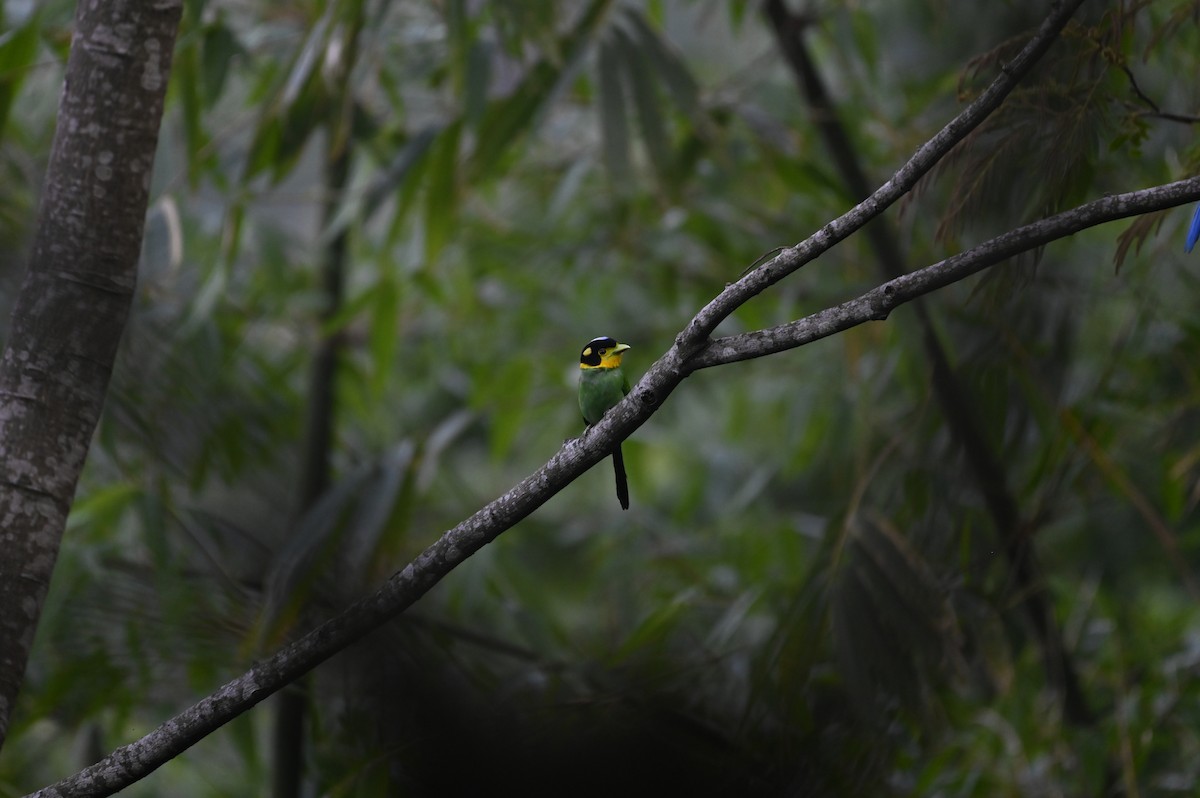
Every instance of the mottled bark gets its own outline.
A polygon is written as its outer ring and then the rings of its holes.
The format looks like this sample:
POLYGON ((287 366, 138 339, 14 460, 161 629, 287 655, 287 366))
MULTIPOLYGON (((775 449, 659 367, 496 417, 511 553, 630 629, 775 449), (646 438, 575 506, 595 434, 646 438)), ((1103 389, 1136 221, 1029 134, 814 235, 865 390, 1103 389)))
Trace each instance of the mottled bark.
POLYGON ((134 290, 152 167, 182 0, 94 0, 80 3, 29 269, 16 303, 0 369, 0 746, 4 741, 59 548, 67 516, 101 408, 134 290))

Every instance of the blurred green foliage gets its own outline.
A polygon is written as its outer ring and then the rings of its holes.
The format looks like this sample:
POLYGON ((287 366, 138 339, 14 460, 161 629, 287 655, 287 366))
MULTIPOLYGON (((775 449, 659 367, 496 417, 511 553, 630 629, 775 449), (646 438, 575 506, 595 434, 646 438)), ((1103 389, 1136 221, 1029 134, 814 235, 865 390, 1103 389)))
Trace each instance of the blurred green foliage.
MULTIPOLYGON (((699 2, 207 2, 187 4, 148 217, 138 302, 77 501, 0 771, 0 794, 20 793, 61 777, 145 731, 401 567, 441 532, 504 491, 581 431, 573 387, 579 344, 605 333, 634 345, 625 363, 634 377, 664 351, 691 315, 765 251, 799 241, 851 205, 765 23, 752 4, 699 2), (297 495, 312 351, 329 334, 343 344, 336 384, 335 486, 304 514, 297 495), (329 136, 344 136, 353 168, 331 224, 321 226, 329 136), (332 310, 316 276, 324 248, 342 231, 349 239, 346 298, 332 310)), ((1200 558, 1199 261, 1182 256, 1183 211, 1093 230, 932 297, 934 322, 1033 537, 1058 623, 1097 722, 1065 723, 983 502, 930 389, 930 368, 906 312, 794 353, 695 374, 625 446, 634 507, 622 515, 602 465, 456 570, 409 613, 318 670, 311 695, 309 778, 322 796, 468 794, 499 784, 527 794, 609 794, 632 783, 657 794, 1184 795, 1200 790, 1200 615, 1193 573, 1200 558)), ((1088 5, 1029 81, 890 216, 914 269, 1053 209, 1196 172, 1199 105, 1197 6, 1190 2, 1088 5)), ((812 3, 809 39, 868 174, 881 181, 985 83, 1039 21, 1045 4, 909 3, 812 3)), ((0 263, 11 290, 29 232, 71 25, 69 3, 0 3, 0 263)), ((221 730, 127 794, 260 795, 271 764, 262 709, 221 730)), ((854 295, 876 281, 871 250, 856 237, 733 315, 721 333, 787 321, 854 295)))

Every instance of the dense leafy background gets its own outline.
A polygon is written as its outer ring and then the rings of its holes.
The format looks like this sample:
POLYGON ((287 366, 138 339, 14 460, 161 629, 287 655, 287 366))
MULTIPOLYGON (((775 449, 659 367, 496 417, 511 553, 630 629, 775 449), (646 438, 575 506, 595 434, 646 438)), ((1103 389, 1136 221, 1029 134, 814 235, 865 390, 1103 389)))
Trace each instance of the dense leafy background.
MULTIPOLYGON (((629 341, 634 376, 657 357, 692 313, 766 251, 800 240, 852 203, 758 6, 739 2, 207 2, 187 4, 147 227, 138 303, 74 512, 0 772, 0 793, 19 793, 63 776, 151 727, 397 569, 443 530, 513 484, 580 430, 573 389, 578 346, 599 333, 629 341), (333 340, 341 355, 333 386, 332 485, 312 507, 300 495, 315 352, 333 340), (321 281, 342 246, 343 294, 334 298, 321 281)), ((927 307, 982 435, 1002 465, 1094 722, 1066 719, 998 535, 931 389, 930 367, 911 311, 789 354, 696 374, 625 447, 634 507, 620 513, 605 463, 458 569, 409 614, 320 669, 307 692, 308 777, 320 795, 461 794, 499 783, 527 793, 596 794, 632 779, 658 794, 1189 795, 1200 789, 1200 587, 1199 266, 1181 253, 1184 209, 1068 239, 937 295, 927 307)), ((1089 4, 1025 86, 890 216, 912 269, 1028 220, 1100 194, 1151 185, 1197 171, 1199 7, 1195 2, 1089 4)), ((992 76, 1044 14, 1043 3, 906 2, 810 3, 807 41, 867 175, 881 181, 992 76)), ((0 272, 6 303, 19 281, 70 36, 72 3, 0 4, 0 272)), ((259 795, 272 767, 269 703, 188 752, 129 794, 259 795)), ((736 314, 723 331, 786 321, 851 296, 879 280, 871 248, 855 237, 736 314)))

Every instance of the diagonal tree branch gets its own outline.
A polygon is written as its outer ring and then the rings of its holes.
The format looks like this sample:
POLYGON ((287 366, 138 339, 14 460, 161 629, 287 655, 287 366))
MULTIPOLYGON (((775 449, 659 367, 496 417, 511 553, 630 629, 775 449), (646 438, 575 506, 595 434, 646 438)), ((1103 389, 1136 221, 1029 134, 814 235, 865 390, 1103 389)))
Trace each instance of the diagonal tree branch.
MULTIPOLYGON (((1058 2, 1035 36, 980 97, 922 147, 900 170, 871 196, 809 238, 750 271, 719 294, 692 319, 669 350, 648 370, 626 399, 607 414, 586 436, 568 441, 544 466, 438 539, 408 565, 388 579, 380 589, 261 662, 139 740, 122 747, 85 770, 35 794, 44 797, 108 795, 139 780, 216 729, 408 608, 462 561, 527 516, 598 461, 609 456, 612 446, 646 422, 684 379, 696 369, 718 364, 703 359, 717 344, 708 335, 738 307, 855 232, 906 192, 999 104, 1051 44, 1082 0, 1058 2)), ((903 277, 916 282, 882 286, 859 300, 831 309, 836 315, 818 323, 846 322, 842 329, 874 319, 884 319, 894 307, 982 269, 965 253, 961 276, 936 272, 938 279, 919 281, 920 272, 903 277)), ((1200 197, 1200 180, 1193 193, 1145 209, 1150 210, 1200 197)), ((1131 209, 1111 219, 1144 211, 1131 209)), ((1040 239, 1029 244, 1033 248, 1046 242, 1040 239)), ((993 254, 984 244, 984 258, 993 254)))
POLYGON ((690 354, 701 346, 717 325, 742 304, 814 259, 865 225, 915 186, 918 181, 1003 102, 1005 98, 1046 51, 1083 0, 1062 0, 1053 5, 1050 13, 1031 40, 1012 61, 1002 66, 1000 75, 965 109, 918 149, 894 175, 867 198, 800 244, 781 253, 745 275, 715 298, 697 314, 676 340, 676 348, 690 354))
POLYGON ((131 784, 359 638, 403 612, 462 561, 521 520, 596 463, 610 455, 613 442, 623 439, 652 416, 669 393, 693 371, 783 352, 871 321, 884 321, 894 309, 1019 254, 1099 224, 1200 200, 1200 177, 1152 188, 1108 197, 1012 231, 965 252, 883 284, 854 299, 796 321, 773 328, 712 340, 687 361, 669 350, 643 377, 629 395, 584 436, 568 441, 545 465, 444 535, 375 592, 292 643, 136 742, 123 746, 104 759, 73 776, 36 793, 40 797, 108 795, 131 784))
POLYGON ((693 371, 783 352, 841 332, 869 321, 883 321, 895 308, 1024 253, 1098 225, 1182 205, 1200 199, 1200 176, 1163 185, 1102 198, 1002 234, 973 248, 921 269, 890 280, 853 299, 798 320, 766 329, 713 339, 687 363, 693 371))

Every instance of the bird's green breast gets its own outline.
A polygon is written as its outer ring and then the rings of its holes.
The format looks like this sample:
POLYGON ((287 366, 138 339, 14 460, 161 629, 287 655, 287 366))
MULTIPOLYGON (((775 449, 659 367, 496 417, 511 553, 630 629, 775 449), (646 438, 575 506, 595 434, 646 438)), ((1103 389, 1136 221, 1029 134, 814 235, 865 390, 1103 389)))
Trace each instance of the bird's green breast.
POLYGON ((590 425, 597 423, 608 409, 616 405, 624 396, 628 389, 626 379, 620 368, 581 368, 580 376, 579 405, 584 421, 590 425))

